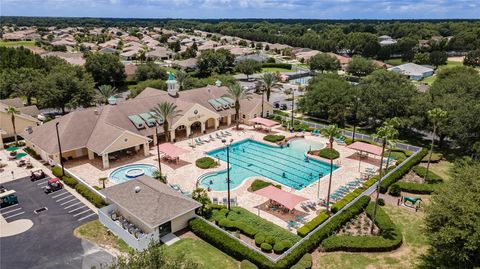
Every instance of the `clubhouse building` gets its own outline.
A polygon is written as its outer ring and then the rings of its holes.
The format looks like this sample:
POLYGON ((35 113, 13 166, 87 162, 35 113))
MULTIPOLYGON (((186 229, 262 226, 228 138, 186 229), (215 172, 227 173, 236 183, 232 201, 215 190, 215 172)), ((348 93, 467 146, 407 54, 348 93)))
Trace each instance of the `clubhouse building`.
MULTIPOLYGON (((56 136, 56 124, 58 123, 62 157, 66 160, 82 157, 90 159, 101 158, 104 170, 108 168, 112 154, 135 154, 139 152, 148 157, 150 147, 156 144, 158 139, 164 139, 164 119, 156 120, 151 117, 155 114, 150 110, 162 102, 170 102, 176 105, 181 115, 169 120, 169 137, 172 142, 197 136, 231 126, 235 121, 234 99, 226 97, 227 87, 221 86, 221 82, 217 81, 216 85, 179 92, 176 80, 171 76, 167 82, 168 91, 163 91, 152 88, 146 88, 137 97, 121 102, 117 102, 114 97, 109 99, 109 104, 72 112, 66 115, 36 127, 30 129, 20 135, 25 139, 27 146, 34 150, 43 160, 53 164, 60 162, 59 148, 56 136), (157 127, 159 137, 155 136, 157 127)), ((262 99, 260 95, 253 94, 252 98, 241 100, 239 120, 245 123, 262 114, 262 99)), ((264 116, 270 115, 273 111, 273 106, 264 100, 263 106, 264 116)))

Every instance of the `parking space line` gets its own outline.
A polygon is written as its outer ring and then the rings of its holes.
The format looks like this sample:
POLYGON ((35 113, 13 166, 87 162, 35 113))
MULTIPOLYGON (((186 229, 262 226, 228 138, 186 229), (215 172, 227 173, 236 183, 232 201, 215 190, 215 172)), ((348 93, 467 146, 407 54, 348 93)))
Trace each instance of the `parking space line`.
POLYGON ((75 199, 74 197, 73 199, 62 203, 59 205, 64 205, 73 201, 77 201, 76 197, 75 199))
MULTIPOLYGON (((55 191, 47 194, 47 195, 58 194, 59 194, 59 193, 61 190, 57 191, 55 191)), ((66 190, 65 192, 67 192, 66 190)))
POLYGON ((43 185, 48 183, 48 180, 44 181, 40 183, 37 183, 38 186, 43 185))
POLYGON ((70 195, 63 197, 55 201, 58 202, 59 202, 66 199, 74 197, 70 195))
POLYGON ((70 192, 66 191, 65 192, 58 194, 54 196, 52 196, 52 198, 56 198, 66 194, 70 194, 68 193, 70 192))
POLYGON ((68 209, 68 208, 72 207, 81 203, 79 200, 78 202, 70 205, 66 207, 64 207, 64 209, 68 209))
POLYGON ((17 206, 19 206, 19 204, 18 203, 13 205, 0 209, 0 214, 2 211, 3 210, 7 210, 17 206))
POLYGON ((88 212, 91 210, 89 209, 86 210, 81 212, 73 215, 74 217, 88 212))
POLYGON ((76 208, 72 210, 68 211, 68 213, 71 213, 78 210, 86 207, 84 204, 83 206, 76 208))
POLYGON ((80 221, 91 216, 96 215, 96 213, 91 213, 93 214, 90 214, 79 219, 77 220, 80 221))
POLYGON ((10 213, 16 211, 23 209, 21 208, 17 208, 9 211, 3 212, 1 212, 2 215, 10 213))
POLYGON ((4 219, 8 219, 13 217, 21 215, 25 213, 25 211, 23 211, 21 212, 13 215, 7 216, 9 217, 4 217, 4 219))

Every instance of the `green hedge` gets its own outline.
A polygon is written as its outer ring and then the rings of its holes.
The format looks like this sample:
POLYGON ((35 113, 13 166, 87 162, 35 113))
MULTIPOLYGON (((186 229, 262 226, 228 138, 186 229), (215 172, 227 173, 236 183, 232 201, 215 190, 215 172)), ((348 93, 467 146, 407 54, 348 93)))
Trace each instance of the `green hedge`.
POLYGON ((278 68, 291 69, 292 67, 292 65, 291 64, 283 63, 263 63, 262 66, 262 68, 278 68))
POLYGON ((297 234, 301 236, 302 237, 304 237, 321 224, 329 218, 331 216, 325 211, 321 211, 317 216, 297 230, 297 234))
POLYGON ((59 167, 56 166, 52 168, 52 172, 55 177, 61 178, 63 176, 62 171, 63 170, 59 167))
POLYGON ((295 265, 290 268, 293 269, 307 269, 312 268, 312 256, 310 253, 306 253, 295 265))
POLYGON ((408 161, 403 163, 397 170, 382 181, 380 185, 380 192, 383 193, 387 192, 389 186, 393 184, 399 180, 406 174, 410 171, 411 168, 419 163, 428 152, 425 148, 422 148, 420 152, 411 159, 408 161))
MULTIPOLYGON (((443 178, 438 175, 430 170, 429 170, 426 178, 426 182, 431 184, 432 183, 436 183, 443 182, 443 178)), ((416 165, 418 166, 414 166, 412 170, 419 176, 422 178, 424 178, 424 177, 427 172, 427 168, 422 166, 416 165)))
POLYGON ((63 176, 62 179, 64 183, 72 188, 74 188, 78 185, 78 181, 73 178, 69 176, 63 176))
POLYGON ((258 267, 254 264, 247 260, 242 260, 240 264, 240 269, 258 269, 258 267))
MULTIPOLYGON (((399 188, 401 191, 410 193, 415 194, 430 194, 434 192, 438 189, 441 184, 425 184, 409 182, 399 181, 392 185, 390 188, 391 189, 399 188)), ((396 194, 393 190, 393 194, 396 194)))
POLYGON ((263 137, 263 140, 274 143, 282 141, 285 139, 285 136, 281 135, 267 135, 263 137))
POLYGON ((329 159, 329 160, 333 159, 333 160, 338 158, 340 157, 340 153, 337 150, 328 148, 325 148, 320 150, 318 155, 323 158, 329 159))
POLYGON ((360 195, 366 190, 365 188, 361 187, 362 188, 358 188, 346 195, 339 201, 334 204, 331 209, 332 212, 335 213, 342 209, 344 207, 360 195))
POLYGON ((270 182, 268 182, 258 179, 257 179, 251 184, 250 189, 253 193, 254 192, 258 190, 266 187, 272 185, 280 189, 281 189, 281 185, 276 185, 270 182))
POLYGON ((24 147, 26 148, 23 148, 23 150, 34 158, 34 159, 39 160, 41 159, 41 156, 37 154, 34 150, 28 147, 24 147))
MULTIPOLYGON (((387 213, 378 205, 376 214, 375 223, 380 230, 380 235, 376 236, 341 236, 333 235, 322 242, 321 246, 326 251, 338 251, 361 252, 381 252, 394 250, 401 246, 402 242, 402 235, 400 230, 391 220, 387 213)), ((374 204, 372 201, 365 210, 367 214, 372 220, 374 208, 374 204)))
POLYGON ((196 166, 202 169, 207 169, 216 167, 217 165, 216 161, 213 158, 209 157, 203 157, 196 160, 196 166))
MULTIPOLYGON (((437 153, 433 152, 432 155, 430 162, 432 163, 436 163, 440 162, 443 158, 443 155, 441 153, 437 153)), ((428 162, 429 156, 429 154, 427 154, 422 160, 421 162, 426 162, 424 163, 428 162)))
POLYGON ((262 243, 260 247, 263 252, 271 253, 272 251, 272 245, 271 245, 268 243, 264 243, 266 242, 262 243))

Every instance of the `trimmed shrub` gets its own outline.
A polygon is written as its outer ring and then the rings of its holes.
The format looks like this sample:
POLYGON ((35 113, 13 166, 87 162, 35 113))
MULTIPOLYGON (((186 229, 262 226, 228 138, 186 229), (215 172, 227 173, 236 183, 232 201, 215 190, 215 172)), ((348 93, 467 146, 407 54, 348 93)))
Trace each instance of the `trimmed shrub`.
POLYGON ((289 240, 285 239, 287 240, 282 240, 282 244, 284 245, 285 249, 286 250, 292 247, 293 245, 293 243, 289 240))
POLYGON ((270 182, 265 181, 258 179, 257 179, 251 184, 250 189, 253 193, 254 192, 258 190, 266 187, 272 185, 278 188, 279 189, 281 189, 281 185, 276 185, 270 182))
POLYGON ((271 245, 268 243, 262 243, 260 247, 262 251, 269 253, 273 252, 272 251, 272 245, 271 245))
POLYGON ((278 241, 274 244, 273 249, 274 253, 279 254, 283 253, 285 249, 285 248, 282 242, 280 241, 278 241))
POLYGON ((34 158, 34 159, 39 160, 41 159, 40 155, 39 155, 32 149, 28 147, 24 147, 26 148, 23 148, 23 150, 34 158))
POLYGON ((336 213, 337 212, 344 207, 353 200, 360 195, 366 190, 362 187, 363 188, 358 188, 348 194, 339 201, 334 204, 331 208, 332 213, 336 213))
POLYGON ((304 237, 314 229, 317 227, 329 218, 329 216, 328 212, 324 211, 321 211, 317 216, 297 230, 297 234, 301 236, 302 237, 304 237))
POLYGON ((267 135, 263 137, 263 140, 270 142, 275 143, 282 141, 285 139, 285 136, 281 135, 267 135))
POLYGON ((265 242, 266 237, 265 235, 261 233, 257 233, 255 236, 255 243, 258 247, 259 246, 263 243, 265 242))
POLYGON ((224 218, 220 220, 219 219, 218 224, 219 226, 226 229, 227 230, 233 230, 234 226, 234 223, 230 220, 228 218, 224 218))
POLYGON ((399 180, 406 174, 410 171, 411 168, 419 163, 427 153, 428 151, 424 148, 422 148, 422 149, 418 154, 408 161, 403 163, 396 171, 387 177, 381 182, 380 187, 380 192, 383 193, 387 192, 389 186, 393 184, 399 180))
POLYGON ((62 171, 63 170, 59 167, 56 166, 52 168, 52 172, 55 177, 61 178, 63 176, 62 171))
POLYGON ((69 176, 64 176, 63 175, 62 180, 64 183, 72 188, 75 188, 78 183, 78 181, 73 178, 69 176))
POLYGON ((320 150, 318 155, 323 158, 329 159, 330 160, 339 158, 340 156, 339 152, 337 150, 328 148, 325 148, 320 150))
POLYGON ((242 260, 240 264, 240 269, 258 269, 258 267, 254 264, 251 262, 247 260, 242 260))
MULTIPOLYGON (((443 155, 440 153, 433 152, 432 154, 431 161, 429 162, 433 163, 437 163, 439 162, 443 159, 443 155)), ((424 163, 428 162, 429 156, 429 154, 427 154, 422 160, 421 162, 426 162, 424 163)))
POLYGON ((256 229, 245 223, 240 221, 236 221, 235 223, 234 221, 234 227, 236 228, 243 234, 250 238, 254 238, 255 236, 258 232, 256 229))
POLYGON ((78 183, 75 187, 75 190, 84 197, 88 200, 95 206, 98 208, 104 207, 106 204, 103 199, 103 198, 99 196, 95 193, 93 192, 83 185, 79 184, 78 183))
POLYGON ((265 243, 267 243, 271 245, 274 245, 276 241, 275 237, 270 235, 265 238, 265 243))
POLYGON ((378 201, 378 205, 380 206, 384 206, 385 204, 385 202, 383 198, 379 198, 378 201))
POLYGON ((308 269, 312 267, 312 256, 310 253, 306 253, 295 265, 290 268, 293 269, 308 269))
POLYGON ((216 167, 217 165, 216 161, 213 158, 209 157, 203 157, 196 160, 196 166, 202 169, 207 169, 216 167))
MULTIPOLYGON (((429 170, 426 178, 426 182, 429 183, 436 183, 443 182, 443 178, 438 175, 430 170, 429 170)), ((418 166, 414 166, 412 170, 420 177, 424 178, 426 173, 427 173, 427 168, 422 166, 416 165, 418 166)))
POLYGON ((402 191, 414 194, 430 194, 436 191, 441 185, 442 184, 423 184, 419 183, 407 182, 400 181, 389 187, 392 188, 395 184, 402 191))
POLYGON ((267 62, 262 64, 262 68, 278 68, 291 69, 292 67, 292 65, 291 64, 283 63, 269 63, 267 62))
POLYGON ((389 190, 389 194, 393 196, 398 197, 401 195, 401 189, 399 185, 399 182, 396 183, 390 186, 389 190))
MULTIPOLYGON (((380 235, 376 236, 341 236, 333 235, 322 242, 321 247, 326 251, 340 251, 363 252, 381 252, 394 250, 402 244, 402 235, 399 229, 391 220, 387 213, 381 207, 377 207, 375 223, 380 230, 380 235)), ((367 215, 372 219, 374 207, 374 203, 372 201, 366 209, 367 215)))

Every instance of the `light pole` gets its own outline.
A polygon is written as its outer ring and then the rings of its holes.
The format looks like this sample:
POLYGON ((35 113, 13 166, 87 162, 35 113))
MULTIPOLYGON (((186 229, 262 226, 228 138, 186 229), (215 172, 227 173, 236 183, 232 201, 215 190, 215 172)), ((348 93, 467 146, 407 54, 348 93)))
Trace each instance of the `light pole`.
POLYGON ((262 114, 261 116, 263 119, 264 115, 264 91, 262 88, 262 110, 261 114, 262 114))
POLYGON ((295 129, 294 128, 294 100, 295 96, 294 94, 295 90, 293 88, 292 91, 292 104, 291 119, 291 130, 295 129))
POLYGON ((160 154, 159 148, 159 144, 158 127, 157 129, 158 124, 156 121, 155 128, 155 132, 157 143, 156 148, 157 146, 157 150, 158 166, 160 178, 162 177, 161 165, 160 154))
POLYGON ((56 126, 56 130, 58 145, 59 150, 60 162, 62 170, 62 176, 65 175, 64 168, 63 158, 62 153, 60 139, 58 127, 59 126, 59 122, 57 122, 55 126, 56 126))
POLYGON ((320 180, 323 175, 322 173, 319 173, 318 178, 318 185, 317 194, 317 198, 319 201, 320 186, 320 180))
POLYGON ((228 201, 227 208, 229 212, 230 210, 230 173, 229 152, 229 148, 233 141, 233 139, 230 140, 230 143, 227 143, 226 139, 222 139, 222 144, 223 142, 226 147, 227 153, 227 197, 228 201))

